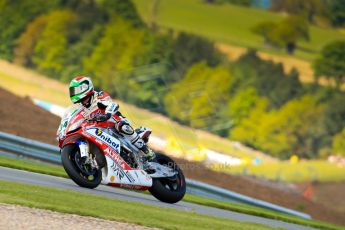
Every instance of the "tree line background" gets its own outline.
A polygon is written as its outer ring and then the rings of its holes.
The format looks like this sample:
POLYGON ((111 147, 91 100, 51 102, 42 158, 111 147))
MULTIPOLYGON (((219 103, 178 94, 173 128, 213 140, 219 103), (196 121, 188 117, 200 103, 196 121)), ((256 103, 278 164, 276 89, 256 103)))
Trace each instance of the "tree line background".
MULTIPOLYGON (((285 159, 295 154, 305 158, 324 157, 332 153, 345 154, 345 94, 339 89, 345 80, 345 41, 337 41, 326 46, 314 64, 316 76, 326 76, 338 82, 337 87, 322 87, 316 84, 301 84, 298 78, 299 73, 295 70, 285 73, 282 65, 260 59, 254 50, 250 50, 234 62, 230 62, 214 48, 213 43, 203 38, 187 33, 171 31, 159 32, 145 25, 137 13, 131 1, 115 0, 37 0, 33 1, 17 0, 0 0, 0 57, 37 70, 53 78, 66 82, 78 74, 91 76, 97 88, 104 89, 115 97, 144 108, 164 114, 181 123, 192 127, 206 130, 264 151, 276 157, 285 159)), ((259 25, 252 31, 265 35, 265 26, 259 25)), ((289 28, 289 20, 301 20, 287 17, 284 27, 289 28)), ((336 20, 335 25, 340 25, 336 20)), ((306 25, 299 23, 301 27, 306 25)))

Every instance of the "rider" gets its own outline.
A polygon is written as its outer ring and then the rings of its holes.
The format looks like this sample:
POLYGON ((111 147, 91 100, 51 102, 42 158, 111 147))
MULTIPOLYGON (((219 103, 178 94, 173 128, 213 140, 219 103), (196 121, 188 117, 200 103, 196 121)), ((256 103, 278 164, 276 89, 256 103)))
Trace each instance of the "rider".
MULTIPOLYGON (((115 129, 129 140, 139 149, 143 151, 146 155, 147 159, 151 159, 154 157, 154 153, 146 144, 145 136, 140 136, 133 128, 128 120, 120 113, 119 109, 119 105, 111 100, 110 96, 106 93, 101 91, 98 92, 94 90, 93 83, 89 77, 81 76, 77 76, 71 81, 69 86, 70 98, 74 104, 79 103, 87 110, 89 111, 89 114, 97 115, 96 121, 101 122, 106 121, 109 119, 113 119, 115 122, 115 129), (98 112, 102 110, 102 113, 98 112), (95 114, 95 110, 97 113, 95 114)), ((137 132, 145 132, 151 133, 151 131, 149 130, 142 129, 137 132)))

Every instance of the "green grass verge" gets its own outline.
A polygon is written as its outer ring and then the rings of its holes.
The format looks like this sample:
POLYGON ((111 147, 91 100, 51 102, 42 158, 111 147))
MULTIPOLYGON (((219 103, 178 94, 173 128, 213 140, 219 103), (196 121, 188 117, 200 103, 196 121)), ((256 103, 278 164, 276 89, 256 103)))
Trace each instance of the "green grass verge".
POLYGON ((248 165, 225 167, 221 168, 221 171, 226 172, 233 174, 251 175, 268 179, 273 180, 287 182, 300 182, 309 181, 313 180, 323 182, 334 182, 345 181, 345 168, 334 163, 331 163, 324 160, 309 160, 307 161, 301 161, 297 163, 292 163, 288 161, 275 162, 269 163, 264 163, 260 165, 248 165))
MULTIPOLYGON (((265 48, 261 37, 251 32, 251 28, 260 22, 268 20, 276 22, 283 19, 284 15, 260 9, 244 7, 228 4, 220 5, 206 4, 199 0, 166 0, 160 1, 156 17, 157 24, 160 26, 174 29, 178 31, 184 31, 189 32, 203 36, 217 42, 225 43, 237 46, 258 48, 257 49, 286 56, 284 50, 279 51, 265 48)), ((294 56, 305 59, 310 60, 316 57, 321 48, 326 44, 337 39, 344 39, 344 34, 336 30, 332 29, 322 28, 314 26, 310 26, 310 42, 303 41, 298 43, 302 49, 297 50, 294 56)), ((139 13, 147 23, 150 19, 153 0, 133 0, 137 8, 139 13)))
MULTIPOLYGON (((220 201, 212 199, 201 197, 196 195, 186 194, 183 200, 189 202, 207 206, 212 207, 253 215, 272 219, 281 220, 287 222, 303 225, 315 227, 323 229, 337 229, 337 226, 330 224, 322 222, 316 221, 306 220, 288 215, 283 214, 269 210, 248 205, 220 201)), ((65 172, 62 167, 43 163, 30 162, 22 160, 9 158, 0 155, 0 166, 8 167, 46 174, 51 175, 68 178, 67 174, 65 172)))
POLYGON ((61 177, 68 178, 69 178, 62 166, 53 165, 44 163, 33 162, 19 159, 11 158, 3 156, 0 155, 0 166, 17 169, 34 172, 44 174, 61 177))
POLYGON ((197 214, 193 212, 178 211, 174 209, 164 208, 133 202, 129 202, 92 195, 70 191, 10 182, 0 181, 0 203, 14 204, 43 209, 51 210, 66 213, 71 213, 86 216, 90 216, 105 219, 138 224, 150 227, 155 227, 165 229, 272 229, 262 225, 251 223, 247 223, 226 219, 197 214))

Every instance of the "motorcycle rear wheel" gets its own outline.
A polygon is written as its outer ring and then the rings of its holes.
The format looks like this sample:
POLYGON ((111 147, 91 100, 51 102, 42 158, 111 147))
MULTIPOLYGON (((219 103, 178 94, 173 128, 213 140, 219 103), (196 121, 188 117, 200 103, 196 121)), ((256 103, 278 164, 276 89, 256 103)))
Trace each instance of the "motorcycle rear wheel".
POLYGON ((67 145, 62 148, 61 152, 61 156, 62 164, 66 172, 71 179, 79 186, 92 189, 96 187, 101 183, 102 177, 102 171, 99 169, 95 169, 87 168, 87 166, 82 164, 79 149, 77 145, 67 145))
POLYGON ((165 155, 156 153, 155 161, 163 165, 168 167, 173 168, 179 173, 173 177, 165 178, 153 178, 153 182, 152 187, 148 190, 154 197, 163 202, 170 203, 175 203, 183 199, 186 191, 186 185, 185 178, 182 171, 178 166, 172 159, 165 155))

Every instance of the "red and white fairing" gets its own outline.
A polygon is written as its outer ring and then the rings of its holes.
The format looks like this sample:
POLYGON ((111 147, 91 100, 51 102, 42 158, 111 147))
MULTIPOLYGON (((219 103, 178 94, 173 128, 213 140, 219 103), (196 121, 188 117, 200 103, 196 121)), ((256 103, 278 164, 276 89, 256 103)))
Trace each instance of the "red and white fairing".
POLYGON ((85 116, 89 116, 90 114, 85 113, 83 107, 79 106, 80 107, 73 106, 68 109, 65 115, 62 119, 58 132, 59 147, 61 148, 66 145, 71 144, 78 144, 80 149, 81 154, 89 154, 89 145, 84 143, 91 142, 98 146, 105 156, 106 162, 106 166, 102 170, 102 184, 104 184, 119 187, 124 187, 134 189, 146 190, 152 186, 152 179, 145 171, 140 168, 131 168, 123 159, 120 155, 122 146, 121 141, 110 134, 110 127, 114 127, 115 123, 110 120, 110 121, 96 123, 87 121, 85 116), (86 141, 81 143, 80 142, 81 136, 86 141))

